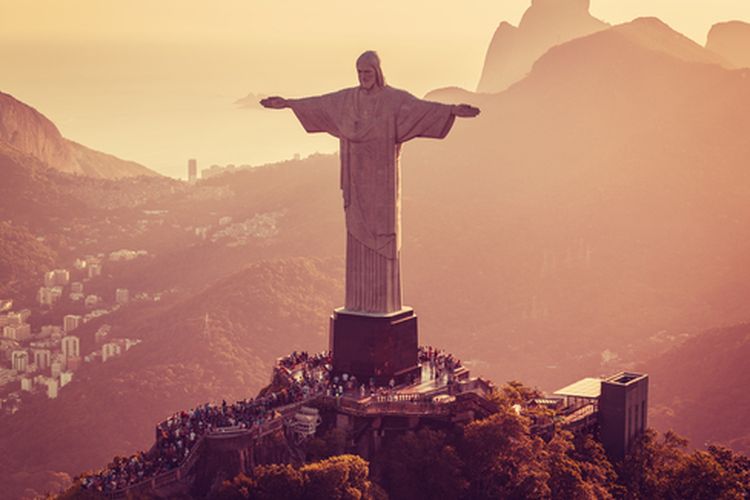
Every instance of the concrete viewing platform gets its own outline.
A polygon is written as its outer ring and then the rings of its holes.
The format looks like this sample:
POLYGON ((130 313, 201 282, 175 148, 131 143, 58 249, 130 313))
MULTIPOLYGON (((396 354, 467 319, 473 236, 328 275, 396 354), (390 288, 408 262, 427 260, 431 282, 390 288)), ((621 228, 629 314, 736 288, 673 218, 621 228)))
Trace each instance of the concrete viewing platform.
POLYGON ((208 404, 176 414, 157 425, 157 439, 151 450, 111 464, 99 473, 81 478, 84 488, 102 492, 115 499, 143 493, 165 498, 187 494, 202 494, 213 475, 250 473, 256 465, 279 459, 292 463, 304 461, 299 446, 321 428, 337 428, 347 433, 350 450, 367 459, 372 457, 389 437, 425 425, 447 428, 457 422, 466 422, 491 414, 495 408, 487 399, 494 389, 486 380, 470 377, 469 371, 453 356, 431 348, 421 348, 419 352, 418 370, 408 379, 397 385, 395 379, 385 386, 359 382, 347 375, 333 376, 330 354, 324 353, 313 355, 295 352, 277 361, 270 387, 253 399, 218 405, 208 404), (280 456, 268 457, 268 450, 284 441, 280 456), (231 464, 232 471, 218 470, 231 464))

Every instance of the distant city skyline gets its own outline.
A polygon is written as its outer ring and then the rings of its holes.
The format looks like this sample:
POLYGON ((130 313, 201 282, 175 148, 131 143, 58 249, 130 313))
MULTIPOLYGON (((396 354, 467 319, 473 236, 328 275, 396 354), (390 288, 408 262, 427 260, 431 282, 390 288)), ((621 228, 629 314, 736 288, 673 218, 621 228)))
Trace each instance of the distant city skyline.
MULTIPOLYGON (((196 157, 199 171, 213 164, 260 164, 292 158, 295 153, 335 152, 337 145, 333 138, 306 134, 291 116, 238 107, 234 102, 248 94, 310 95, 357 84, 353 61, 363 49, 379 50, 388 82, 420 96, 436 87, 455 86, 475 90, 492 34, 501 20, 517 25, 531 0, 492 1, 477 0, 454 10, 423 2, 403 4, 388 0, 367 7, 341 0, 316 2, 224 1, 210 7, 200 2, 167 0, 155 4, 141 0, 107 3, 90 0, 12 2, 0 0, 0 54, 5 68, 0 88, 47 115, 67 138, 121 158, 136 161, 168 176, 186 178, 186 161, 196 157)), ((702 45, 712 24, 730 20, 750 21, 750 1, 719 0, 708 6, 705 2, 668 0, 591 0, 591 15, 613 24, 653 15, 702 45)))

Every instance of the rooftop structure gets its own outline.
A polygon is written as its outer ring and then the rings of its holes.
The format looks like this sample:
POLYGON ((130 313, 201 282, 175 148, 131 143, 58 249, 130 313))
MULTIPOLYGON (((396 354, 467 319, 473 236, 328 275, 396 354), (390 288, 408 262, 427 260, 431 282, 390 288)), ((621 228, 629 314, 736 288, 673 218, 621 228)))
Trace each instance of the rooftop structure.
POLYGON ((611 460, 621 460, 631 448, 635 439, 643 433, 647 426, 648 392, 648 375, 644 374, 628 372, 620 372, 601 381, 601 395, 599 399, 599 431, 600 439, 611 460))

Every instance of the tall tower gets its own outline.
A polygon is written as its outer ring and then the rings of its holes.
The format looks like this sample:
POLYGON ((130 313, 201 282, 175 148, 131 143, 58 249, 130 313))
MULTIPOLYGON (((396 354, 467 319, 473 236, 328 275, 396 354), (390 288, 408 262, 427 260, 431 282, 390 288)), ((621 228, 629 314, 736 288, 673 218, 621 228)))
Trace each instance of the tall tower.
POLYGON ((188 182, 192 184, 197 181, 197 159, 188 159, 188 182))
POLYGON ((648 374, 622 372, 601 381, 601 392, 599 400, 599 430, 600 440, 612 461, 621 461, 631 448, 637 437, 644 433, 647 426, 648 396, 648 374))

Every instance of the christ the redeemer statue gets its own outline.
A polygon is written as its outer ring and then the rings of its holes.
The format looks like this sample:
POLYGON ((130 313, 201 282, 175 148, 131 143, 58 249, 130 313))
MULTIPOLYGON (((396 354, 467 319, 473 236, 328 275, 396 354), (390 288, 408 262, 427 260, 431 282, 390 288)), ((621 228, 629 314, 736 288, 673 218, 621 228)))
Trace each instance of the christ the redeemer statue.
POLYGON ((386 85, 378 55, 371 50, 359 56, 356 65, 360 85, 320 96, 297 99, 270 97, 260 101, 263 106, 276 109, 291 108, 307 132, 326 132, 340 139, 341 178, 347 230, 345 311, 380 315, 393 313, 402 309, 400 270, 401 227, 400 218, 400 182, 399 159, 401 144, 416 137, 443 138, 448 134, 456 117, 475 117, 480 109, 467 105, 450 105, 421 100, 406 92, 386 85))

